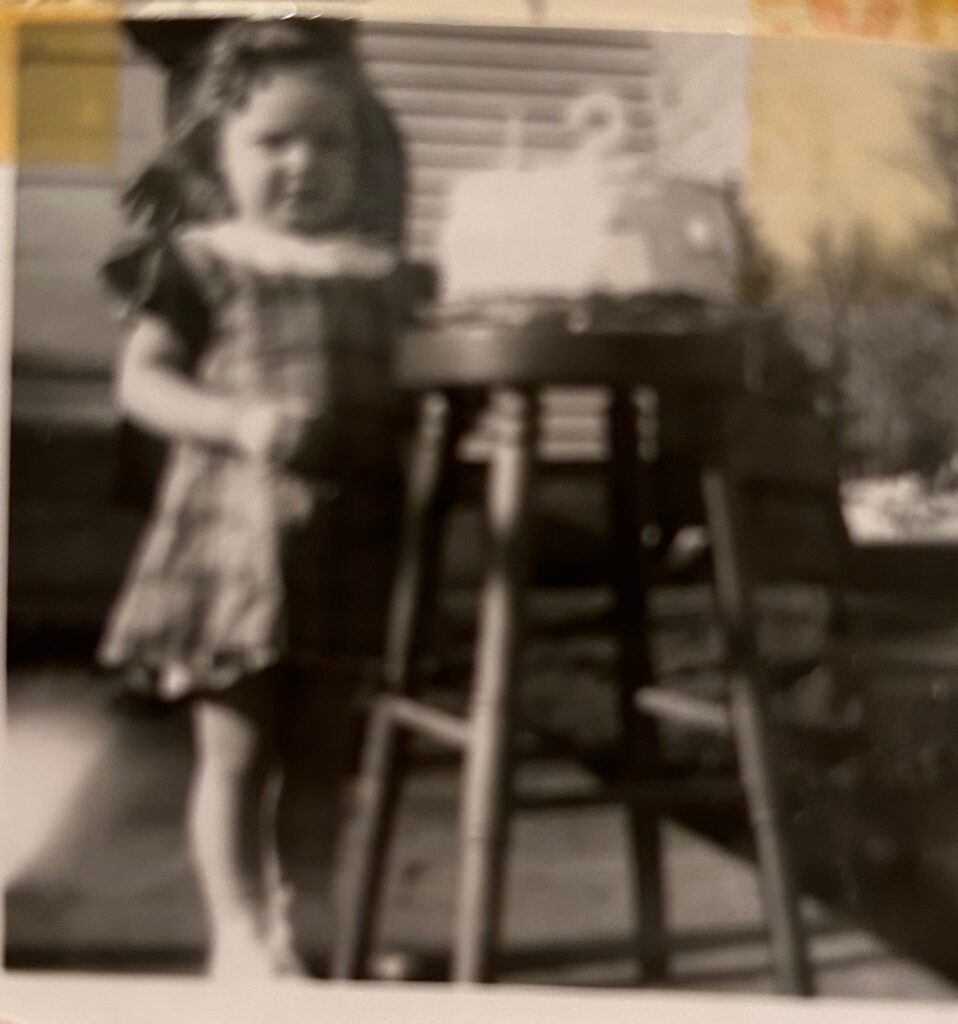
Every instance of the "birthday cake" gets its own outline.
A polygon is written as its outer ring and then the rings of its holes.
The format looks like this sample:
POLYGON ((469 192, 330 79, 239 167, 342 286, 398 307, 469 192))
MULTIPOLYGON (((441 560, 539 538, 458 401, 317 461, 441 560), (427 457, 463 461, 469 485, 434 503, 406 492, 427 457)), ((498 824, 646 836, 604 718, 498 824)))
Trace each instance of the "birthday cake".
POLYGON ((597 293, 624 296, 653 292, 679 292, 717 300, 731 299, 734 294, 735 236, 728 199, 718 187, 682 180, 657 178, 641 170, 634 156, 621 151, 614 126, 586 139, 562 161, 543 166, 521 166, 521 157, 513 154, 504 159, 505 166, 461 174, 449 191, 447 212, 437 241, 444 299, 452 302, 507 296, 538 296, 575 298, 597 293))

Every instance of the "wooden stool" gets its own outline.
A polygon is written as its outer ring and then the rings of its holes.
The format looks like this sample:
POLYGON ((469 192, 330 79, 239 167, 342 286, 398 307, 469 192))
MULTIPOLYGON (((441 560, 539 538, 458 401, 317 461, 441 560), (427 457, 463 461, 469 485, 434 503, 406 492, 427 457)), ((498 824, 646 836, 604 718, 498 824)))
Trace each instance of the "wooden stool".
MULTIPOLYGON (((643 499, 633 395, 637 386, 666 387, 703 395, 725 390, 740 393, 753 369, 755 334, 747 324, 678 324, 636 331, 574 333, 551 324, 536 330, 477 325, 416 333, 401 346, 397 369, 401 384, 425 392, 409 478, 401 551, 386 641, 384 691, 372 708, 359 784, 355 848, 345 881, 345 911, 334 957, 335 977, 362 978, 369 955, 389 838, 409 757, 408 738, 413 731, 461 751, 465 761, 461 803, 459 876, 452 964, 453 980, 475 982, 491 979, 497 938, 508 811, 527 802, 512 792, 513 710, 528 558, 529 503, 538 445, 541 389, 557 386, 606 387, 611 395, 606 418, 608 481, 614 543, 620 741, 627 779, 599 801, 622 801, 628 817, 637 930, 636 955, 644 982, 662 979, 667 967, 660 834, 664 806, 696 794, 660 777, 657 721, 637 700, 654 682, 648 645, 639 526, 643 499), (474 675, 465 719, 416 700, 416 661, 434 596, 441 528, 450 497, 450 471, 466 427, 456 400, 466 391, 492 395, 494 433, 489 460, 485 502, 490 545, 480 603, 474 675)), ((742 659, 735 690, 733 729, 757 844, 778 987, 785 992, 808 993, 811 987, 806 947, 802 937, 761 675, 737 626, 743 614, 734 544, 717 563, 717 599, 742 659)), ((724 537, 732 514, 720 467, 712 467, 704 482, 709 524, 724 537)), ((582 796, 534 797, 537 805, 582 806, 582 796)))

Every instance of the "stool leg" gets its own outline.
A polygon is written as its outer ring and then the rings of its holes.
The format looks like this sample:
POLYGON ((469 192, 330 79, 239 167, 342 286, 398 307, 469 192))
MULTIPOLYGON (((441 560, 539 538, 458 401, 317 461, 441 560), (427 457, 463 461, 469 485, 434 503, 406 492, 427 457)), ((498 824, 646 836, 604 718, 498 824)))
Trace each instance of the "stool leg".
POLYGON ((800 916, 799 897, 793 866, 781 784, 777 769, 766 682, 755 640, 755 612, 750 595, 750 571, 742 532, 739 502, 731 481, 722 473, 713 470, 704 474, 703 489, 714 555, 716 594, 728 634, 733 667, 730 677, 730 699, 737 755, 756 843, 763 897, 772 947, 772 956, 780 992, 808 996, 814 992, 806 939, 800 916))
MULTIPOLYGON (((616 624, 619 648, 618 669, 618 695, 621 755, 626 781, 641 782, 656 777, 659 763, 659 732, 656 720, 638 713, 635 698, 637 689, 654 683, 648 637, 643 578, 643 556, 640 538, 640 486, 636 428, 636 408, 630 391, 617 390, 613 395, 610 416, 609 496, 613 529, 613 581, 616 597, 616 624)), ((630 845, 636 915, 639 926, 637 954, 643 982, 659 981, 666 974, 667 956, 660 819, 657 810, 632 806, 627 809, 628 840, 630 845)))
POLYGON ((510 780, 512 700, 521 626, 522 596, 527 564, 527 520, 536 423, 536 402, 528 393, 506 390, 496 396, 498 432, 487 487, 487 512, 490 534, 487 573, 481 597, 475 671, 470 710, 471 740, 467 749, 460 824, 460 873, 456 914, 452 972, 455 982, 490 981, 500 916, 506 833, 506 808, 510 780))
MULTIPOLYGON (((383 671, 385 688, 392 693, 408 694, 414 690, 414 661, 434 596, 440 546, 441 527, 449 497, 455 448, 461 427, 445 395, 429 395, 422 403, 407 489, 397 567, 386 632, 383 671)), ((344 864, 340 926, 333 958, 334 978, 361 978, 368 958, 381 892, 388 849, 407 760, 408 735, 396 727, 383 704, 376 705, 370 717, 358 785, 351 855, 344 864)))
POLYGON ((342 906, 333 957, 332 977, 336 979, 360 979, 364 977, 371 948, 381 897, 388 851, 407 762, 409 737, 395 726, 385 704, 374 705, 369 717, 356 795, 356 807, 349 853, 344 864, 342 906))

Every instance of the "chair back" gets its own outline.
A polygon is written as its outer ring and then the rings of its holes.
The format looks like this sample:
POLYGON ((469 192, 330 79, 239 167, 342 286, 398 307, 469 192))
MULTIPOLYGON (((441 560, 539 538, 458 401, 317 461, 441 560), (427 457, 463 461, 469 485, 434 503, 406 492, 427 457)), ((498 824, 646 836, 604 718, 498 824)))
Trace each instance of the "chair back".
POLYGON ((721 488, 725 512, 736 520, 727 526, 734 530, 737 552, 755 583, 802 582, 842 586, 851 546, 841 506, 838 442, 833 419, 802 405, 744 392, 736 394, 687 394, 662 397, 660 450, 666 455, 689 459, 705 469, 706 489, 721 488))

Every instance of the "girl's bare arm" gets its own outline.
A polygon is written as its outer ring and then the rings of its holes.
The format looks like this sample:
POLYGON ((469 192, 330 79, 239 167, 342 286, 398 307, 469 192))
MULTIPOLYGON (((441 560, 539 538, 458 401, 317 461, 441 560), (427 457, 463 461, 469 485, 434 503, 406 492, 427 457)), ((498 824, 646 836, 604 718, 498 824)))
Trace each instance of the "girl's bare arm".
POLYGON ((169 438, 188 439, 218 446, 228 446, 242 454, 258 460, 285 463, 296 451, 308 426, 309 416, 300 404, 271 399, 223 395, 197 385, 186 371, 188 353, 182 340, 157 318, 144 314, 128 337, 120 364, 116 390, 119 405, 133 419, 149 430, 169 438))
POLYGON ((235 399, 214 393, 195 384, 185 372, 188 354, 182 341, 159 318, 143 315, 128 336, 121 358, 116 383, 117 400, 122 409, 142 426, 163 436, 195 440, 217 445, 233 443, 237 405, 235 399))

